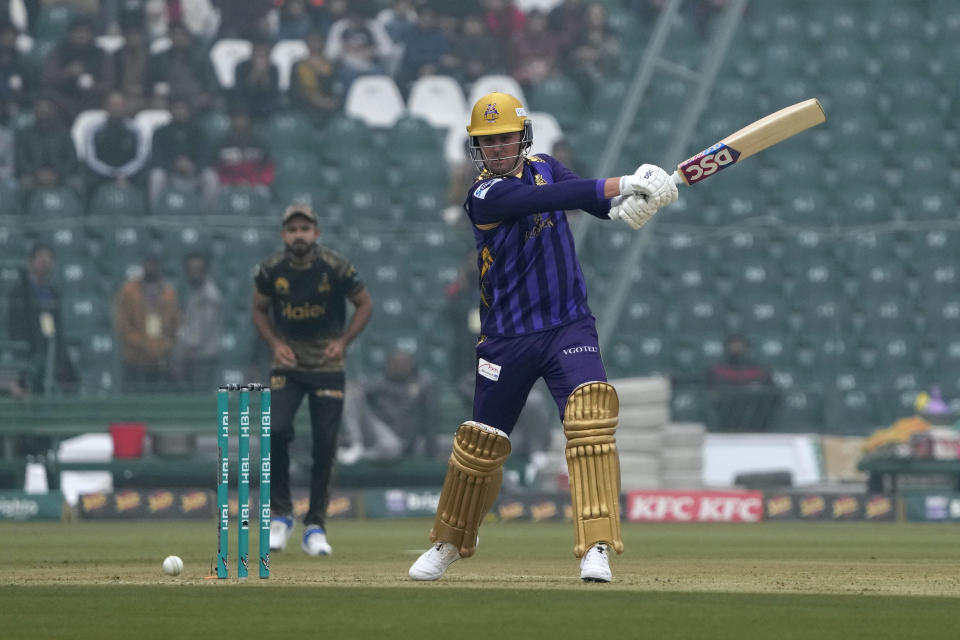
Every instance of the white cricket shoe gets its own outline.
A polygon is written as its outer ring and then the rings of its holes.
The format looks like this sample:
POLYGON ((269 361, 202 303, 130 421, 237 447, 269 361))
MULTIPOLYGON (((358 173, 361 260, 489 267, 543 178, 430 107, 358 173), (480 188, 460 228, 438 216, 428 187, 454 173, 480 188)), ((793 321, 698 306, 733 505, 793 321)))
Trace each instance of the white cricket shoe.
POLYGON ((610 582, 612 579, 612 574, 609 566, 608 549, 608 545, 604 543, 597 543, 590 547, 581 560, 580 566, 581 570, 581 579, 585 581, 596 582, 610 582))
POLYGON ((412 579, 420 581, 434 581, 442 577, 450 565, 461 558, 458 548, 454 544, 447 542, 439 542, 422 554, 411 567, 408 573, 412 579))
POLYGON ((284 550, 292 533, 294 524, 293 518, 288 516, 276 516, 271 518, 269 544, 271 551, 279 551, 284 550))
POLYGON ((306 529, 303 536, 302 545, 303 551, 312 556, 327 556, 332 554, 332 548, 326 538, 325 531, 322 527, 313 526, 306 529))

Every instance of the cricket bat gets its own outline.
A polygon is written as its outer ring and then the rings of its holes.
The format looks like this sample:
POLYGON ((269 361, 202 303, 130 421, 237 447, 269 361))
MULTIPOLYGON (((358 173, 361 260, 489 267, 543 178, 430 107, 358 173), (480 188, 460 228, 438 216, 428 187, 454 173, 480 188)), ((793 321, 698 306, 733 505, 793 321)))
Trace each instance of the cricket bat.
POLYGON ((752 155, 825 121, 825 114, 818 100, 812 98, 779 110, 760 119, 730 135, 698 154, 680 163, 671 177, 677 185, 683 184, 692 185, 752 155))

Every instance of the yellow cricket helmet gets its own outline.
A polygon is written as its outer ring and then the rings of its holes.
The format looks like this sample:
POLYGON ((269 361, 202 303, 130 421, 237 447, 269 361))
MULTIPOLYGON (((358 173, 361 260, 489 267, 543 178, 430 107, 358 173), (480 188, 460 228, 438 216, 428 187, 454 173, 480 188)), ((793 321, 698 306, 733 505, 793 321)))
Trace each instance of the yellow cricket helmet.
POLYGON ((527 114, 523 105, 518 99, 511 95, 499 92, 493 92, 480 98, 473 107, 467 131, 470 136, 477 136, 497 134, 524 130, 527 114))
POLYGON ((473 106, 470 122, 466 128, 470 138, 470 155, 479 170, 483 171, 485 164, 478 137, 513 132, 523 132, 520 148, 514 167, 506 173, 513 173, 519 167, 532 145, 532 124, 522 103, 512 95, 500 92, 493 92, 480 98, 473 106))

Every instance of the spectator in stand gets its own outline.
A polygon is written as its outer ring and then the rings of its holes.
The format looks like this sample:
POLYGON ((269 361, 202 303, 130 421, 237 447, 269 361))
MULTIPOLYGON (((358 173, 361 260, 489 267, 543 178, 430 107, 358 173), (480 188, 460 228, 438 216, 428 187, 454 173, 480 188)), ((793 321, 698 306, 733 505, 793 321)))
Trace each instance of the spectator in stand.
POLYGON ((438 395, 433 378, 419 369, 413 354, 403 349, 395 349, 389 354, 383 370, 376 378, 365 384, 348 385, 345 398, 344 421, 346 430, 363 440, 363 457, 370 459, 387 459, 414 456, 436 457, 435 429, 439 412, 438 395))
POLYGON ((216 174, 208 165, 207 143, 202 129, 194 118, 189 100, 184 97, 175 97, 171 102, 172 121, 154 131, 152 146, 152 168, 149 175, 149 194, 151 205, 155 206, 161 194, 168 188, 192 193, 202 198, 207 207, 213 206, 218 190, 218 179, 216 174))
POLYGON ((462 84, 469 85, 485 74, 505 72, 506 69, 502 53, 503 49, 495 38, 491 37, 486 21, 479 15, 473 14, 465 17, 461 24, 461 32, 458 38, 453 43, 452 53, 457 63, 458 70, 455 75, 462 84))
POLYGON ((16 46, 18 33, 14 25, 8 21, 2 21, 0 25, 0 99, 11 105, 26 108, 32 96, 33 78, 29 66, 16 46))
POLYGON ((149 44, 145 36, 142 20, 128 19, 123 24, 124 45, 113 55, 113 64, 114 76, 112 85, 113 89, 122 93, 126 97, 128 110, 133 113, 147 107, 151 92, 149 82, 149 75, 148 71, 150 60, 149 44))
POLYGON ((15 163, 16 175, 25 196, 38 187, 49 187, 67 185, 82 193, 82 182, 76 149, 68 127, 63 123, 57 103, 48 95, 41 95, 35 102, 33 108, 34 122, 18 132, 15 138, 15 163))
POLYGON ((148 83, 154 93, 158 95, 190 96, 195 108, 201 108, 210 104, 214 98, 210 88, 217 86, 211 62, 203 47, 197 45, 183 24, 173 24, 170 29, 171 48, 151 56, 148 71, 148 83))
POLYGON ((275 168, 265 144, 253 129, 252 122, 248 114, 242 108, 235 108, 231 115, 230 130, 217 146, 215 154, 215 168, 221 185, 245 185, 255 187, 268 197, 275 173, 275 168))
POLYGON ((170 27, 168 31, 172 31, 175 26, 184 26, 191 36, 206 42, 213 40, 219 27, 219 15, 211 0, 168 0, 168 19, 170 27))
POLYGON ((21 277, 8 293, 8 329, 10 339, 26 342, 29 346, 29 357, 33 364, 31 375, 20 381, 20 386, 34 392, 47 392, 56 389, 63 391, 75 390, 78 380, 76 369, 68 355, 63 337, 60 294, 51 281, 55 262, 53 250, 42 242, 31 249, 28 268, 21 273, 21 277))
POLYGON ((235 38, 251 40, 257 40, 268 36, 270 31, 267 25, 269 14, 274 7, 274 0, 214 0, 213 4, 220 10, 220 26, 218 38, 235 38))
POLYGON ((548 18, 549 27, 555 38, 558 46, 561 50, 565 50, 573 44, 586 21, 586 9, 583 0, 563 0, 560 4, 551 9, 548 18))
POLYGON ((526 16, 522 11, 515 7, 512 0, 483 0, 482 4, 485 9, 485 19, 490 34, 501 40, 503 44, 508 44, 515 34, 523 31, 526 24, 526 16))
POLYGON ((334 64, 324 56, 324 37, 319 31, 313 31, 307 36, 306 41, 309 53, 307 58, 294 64, 291 74, 291 82, 289 92, 290 99, 293 106, 312 116, 318 126, 323 126, 331 114, 337 110, 338 102, 335 86, 336 79, 334 64))
POLYGON ((351 0, 347 7, 345 16, 332 25, 327 37, 325 54, 327 58, 337 63, 339 79, 346 93, 353 80, 361 75, 387 73, 387 62, 394 51, 389 37, 383 27, 368 17, 372 14, 372 6, 367 0, 351 0))
POLYGON ((184 268, 188 290, 183 307, 182 322, 178 328, 175 358, 179 380, 184 390, 214 389, 218 382, 220 345, 222 294, 209 275, 209 259, 201 253, 191 253, 184 258, 184 268))
POLYGON ((109 57, 93 42, 94 32, 89 18, 80 15, 71 22, 66 39, 54 48, 45 60, 42 79, 44 86, 55 92, 68 120, 71 121, 81 111, 100 107, 111 77, 109 57))
POLYGON ((524 29, 513 33, 510 42, 510 58, 513 62, 511 73, 520 83, 527 86, 535 84, 553 74, 559 57, 560 50, 556 39, 549 29, 546 14, 537 10, 533 10, 528 13, 528 18, 524 29))
POLYGON ((270 60, 271 45, 268 41, 258 40, 253 43, 251 56, 237 65, 235 72, 235 85, 232 91, 236 103, 244 107, 254 120, 263 120, 279 107, 281 95, 279 84, 279 70, 270 60))
POLYGON ((313 23, 307 9, 307 0, 286 0, 280 8, 277 33, 277 40, 293 39, 298 40, 305 39, 313 30, 313 23))
POLYGON ((374 19, 386 32, 395 45, 402 45, 407 40, 417 23, 417 12, 414 7, 412 0, 392 0, 391 6, 380 11, 374 19))
POLYGON ((107 117, 101 124, 91 129, 85 147, 88 151, 85 161, 88 169, 87 193, 91 196, 101 184, 109 182, 124 184, 131 182, 140 182, 148 159, 148 147, 142 131, 128 115, 127 103, 123 94, 118 91, 110 91, 105 104, 107 117))
POLYGON ((567 64, 571 78, 576 82, 587 101, 591 98, 599 86, 614 73, 620 59, 620 45, 616 34, 610 29, 606 10, 603 5, 594 3, 587 7, 585 23, 569 55, 567 64))
POLYGON ((447 74, 456 67, 457 60, 451 55, 451 44, 446 34, 439 25, 437 11, 426 5, 420 8, 416 25, 408 34, 404 44, 403 55, 397 76, 398 83, 405 92, 416 78, 430 75, 447 74))
POLYGON ((725 339, 723 360, 709 369, 707 379, 715 421, 712 426, 714 430, 728 432, 732 431, 761 432, 768 431, 774 420, 779 404, 781 395, 774 382, 770 371, 752 360, 749 354, 749 346, 746 338, 738 334, 732 334, 725 339))
POLYGON ((174 381, 172 358, 180 319, 180 309, 174 289, 163 277, 161 254, 153 249, 144 259, 142 276, 131 278, 122 285, 114 300, 115 331, 121 348, 122 376, 126 391, 162 390, 174 381))

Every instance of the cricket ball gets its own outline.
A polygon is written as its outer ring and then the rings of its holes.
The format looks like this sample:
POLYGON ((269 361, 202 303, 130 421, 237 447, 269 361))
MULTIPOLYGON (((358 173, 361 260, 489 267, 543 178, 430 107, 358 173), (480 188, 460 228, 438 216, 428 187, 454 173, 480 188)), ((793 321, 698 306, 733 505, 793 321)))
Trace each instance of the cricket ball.
POLYGON ((181 558, 174 555, 172 555, 165 558, 162 564, 163 571, 168 575, 173 576, 179 575, 183 569, 183 562, 181 558))

